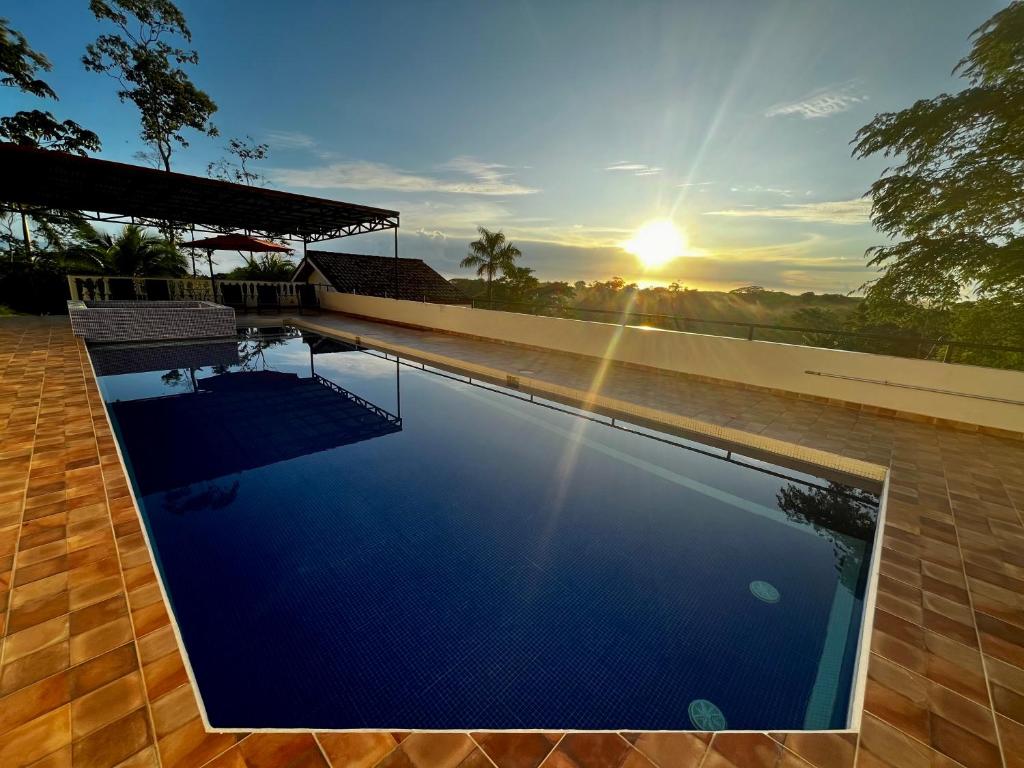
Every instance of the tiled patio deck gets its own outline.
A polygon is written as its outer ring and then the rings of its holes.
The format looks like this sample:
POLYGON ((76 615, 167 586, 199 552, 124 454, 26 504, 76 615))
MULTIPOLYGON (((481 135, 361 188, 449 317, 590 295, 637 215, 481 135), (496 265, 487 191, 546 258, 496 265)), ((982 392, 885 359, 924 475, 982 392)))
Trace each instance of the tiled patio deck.
MULTIPOLYGON (((0 318, 0 605, 0 766, 416 766, 589 768, 703 766, 1024 766, 1024 442, 899 420, 817 403, 613 366, 602 381, 602 393, 709 421, 890 466, 890 494, 863 722, 860 734, 208 734, 202 725, 83 346, 71 335, 66 319, 0 318)), ((321 317, 316 321, 384 340, 579 388, 589 388, 597 369, 594 361, 341 318, 321 317)))

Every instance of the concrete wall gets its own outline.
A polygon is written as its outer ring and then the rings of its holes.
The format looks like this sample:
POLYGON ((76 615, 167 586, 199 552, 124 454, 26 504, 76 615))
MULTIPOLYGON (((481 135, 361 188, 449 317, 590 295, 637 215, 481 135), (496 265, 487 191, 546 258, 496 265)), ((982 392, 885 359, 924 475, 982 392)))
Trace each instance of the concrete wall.
POLYGON ((327 309, 389 321, 614 360, 882 408, 1020 433, 1024 432, 1024 373, 852 352, 608 324, 327 292, 320 299, 327 309), (873 381, 854 381, 834 377, 843 376, 873 381))

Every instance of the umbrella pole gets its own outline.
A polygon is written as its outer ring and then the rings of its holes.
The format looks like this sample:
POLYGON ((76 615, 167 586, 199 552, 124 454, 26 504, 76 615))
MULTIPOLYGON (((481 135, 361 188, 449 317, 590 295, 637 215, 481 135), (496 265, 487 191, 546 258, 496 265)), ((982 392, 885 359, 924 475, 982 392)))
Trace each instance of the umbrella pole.
POLYGON ((216 284, 212 264, 212 249, 208 249, 207 254, 210 276, 212 295, 212 301, 216 302, 217 299, 216 294, 216 284))

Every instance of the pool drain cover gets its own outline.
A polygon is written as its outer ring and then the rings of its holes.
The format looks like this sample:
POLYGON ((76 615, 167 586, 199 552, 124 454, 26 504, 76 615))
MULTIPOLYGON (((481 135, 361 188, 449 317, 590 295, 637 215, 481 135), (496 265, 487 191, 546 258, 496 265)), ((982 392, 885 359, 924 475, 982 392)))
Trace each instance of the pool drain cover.
POLYGON ((717 731, 724 730, 727 726, 726 720, 720 709, 710 701, 703 699, 697 699, 690 703, 688 709, 689 717, 692 723, 697 729, 707 731, 717 731))
POLYGON ((750 583, 749 587, 752 594, 757 598, 767 603, 777 603, 780 599, 780 594, 776 587, 765 581, 756 580, 750 583))

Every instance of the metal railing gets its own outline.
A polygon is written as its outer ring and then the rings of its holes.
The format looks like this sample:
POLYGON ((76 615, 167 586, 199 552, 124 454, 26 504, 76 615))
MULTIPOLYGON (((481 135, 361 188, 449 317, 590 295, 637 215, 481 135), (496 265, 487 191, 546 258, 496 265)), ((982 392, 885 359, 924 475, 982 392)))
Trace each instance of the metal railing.
POLYGON ((777 342, 941 361, 946 363, 961 362, 1008 368, 1024 368, 1024 347, 971 342, 948 338, 928 338, 923 336, 890 334, 712 319, 673 315, 552 305, 538 305, 522 302, 480 299, 472 299, 474 308, 574 319, 595 319, 620 325, 630 325, 745 339, 777 342), (1005 357, 1003 364, 979 363, 969 359, 969 352, 1005 357))
POLYGON ((117 299, 142 300, 203 301, 225 302, 224 287, 237 287, 242 303, 255 307, 258 303, 258 288, 262 286, 276 286, 280 306, 299 306, 299 283, 276 281, 216 279, 214 287, 209 278, 170 278, 81 275, 68 275, 67 280, 71 299, 87 301, 117 299))

